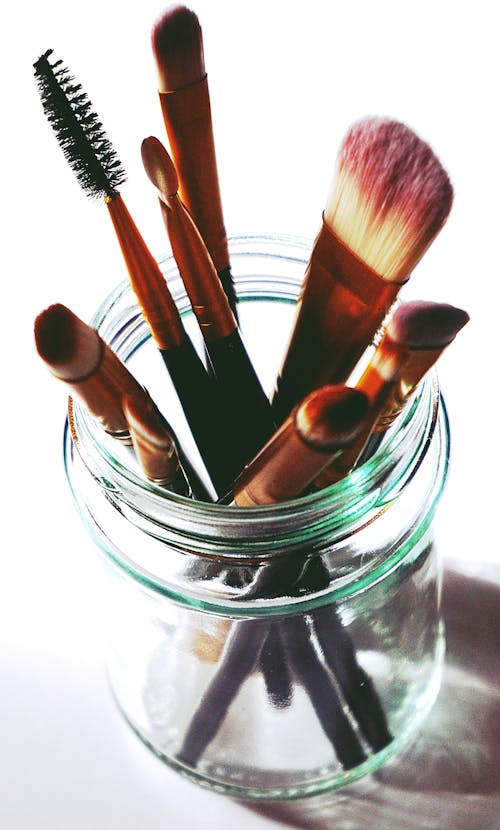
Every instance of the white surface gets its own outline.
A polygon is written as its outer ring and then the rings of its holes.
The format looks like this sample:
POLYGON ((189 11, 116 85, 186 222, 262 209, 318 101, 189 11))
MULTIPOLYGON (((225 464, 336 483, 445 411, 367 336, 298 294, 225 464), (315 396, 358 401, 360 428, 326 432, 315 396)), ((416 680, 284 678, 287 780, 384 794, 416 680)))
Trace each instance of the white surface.
POLYGON ((4 302, 1 328, 4 381, 2 396, 3 478, 0 601, 0 826, 9 830, 211 828, 236 825, 241 828, 417 828, 494 830, 498 805, 493 757, 493 621, 498 602, 497 470, 498 466, 496 355, 498 266, 498 49, 494 2, 357 2, 338 4, 313 0, 304 5, 258 0, 249 4, 202 0, 193 4, 203 25, 227 231, 279 231, 312 237, 317 231, 339 141, 352 120, 369 113, 388 114, 406 121, 434 146, 452 176, 457 196, 450 221, 411 279, 412 296, 449 302, 467 308, 472 320, 441 361, 440 374, 452 421, 454 444, 451 478, 437 519, 442 552, 466 578, 446 582, 445 603, 451 639, 445 687, 425 734, 404 763, 338 797, 255 810, 201 790, 163 768, 126 729, 110 702, 101 659, 101 639, 92 604, 93 553, 73 510, 62 473, 61 438, 65 393, 48 375, 33 349, 32 326, 35 315, 51 302, 62 301, 86 319, 125 273, 104 209, 84 198, 43 116, 32 75, 32 61, 52 46, 88 92, 130 176, 122 193, 154 253, 165 250, 165 239, 156 201, 141 168, 139 144, 149 133, 163 137, 149 37, 152 22, 164 6, 150 0, 135 4, 89 1, 80 7, 56 0, 8 7, 1 50, 3 114, 1 174, 3 201, 2 279, 4 302))

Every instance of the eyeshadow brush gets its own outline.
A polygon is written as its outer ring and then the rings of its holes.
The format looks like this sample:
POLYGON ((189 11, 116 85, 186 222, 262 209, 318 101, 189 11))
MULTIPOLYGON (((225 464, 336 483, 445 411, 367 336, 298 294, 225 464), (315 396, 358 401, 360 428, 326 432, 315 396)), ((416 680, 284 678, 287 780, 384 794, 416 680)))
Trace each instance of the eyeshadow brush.
POLYGON ((227 441, 233 436, 232 446, 227 447, 227 455, 233 459, 234 478, 274 433, 275 427, 270 405, 243 343, 237 323, 203 240, 192 218, 179 197, 177 173, 171 158, 162 143, 154 137, 147 137, 142 144, 142 157, 147 174, 157 190, 163 217, 175 259, 203 337, 206 349, 224 405, 227 441))
MULTIPOLYGON (((370 401, 369 413, 355 440, 319 477, 317 484, 331 484, 344 477, 351 468, 362 461, 363 451, 373 427, 381 418, 380 411, 395 413, 407 398, 405 393, 433 366, 439 356, 469 319, 467 313, 448 304, 420 301, 409 301, 398 306, 391 318, 370 362, 355 387, 365 393, 370 401)), ((351 710, 359 725, 363 735, 375 752, 383 748, 391 741, 385 715, 379 701, 371 679, 359 664, 351 641, 341 624, 336 607, 329 605, 319 611, 313 618, 313 630, 326 663, 330 667, 351 710)), ((321 560, 311 558, 307 563, 300 583, 302 587, 317 591, 328 588, 330 576, 321 560)))
POLYGON ((150 399, 148 394, 97 331, 82 320, 62 303, 55 303, 44 310, 35 319, 34 332, 37 351, 52 375, 67 386, 69 395, 81 401, 105 432, 125 444, 133 444, 122 402, 125 395, 131 400, 146 404, 150 399))
MULTIPOLYGON (((129 410, 139 418, 141 413, 155 412, 161 421, 165 440, 169 440, 181 468, 169 483, 179 492, 188 494, 187 482, 192 496, 208 502, 210 498, 205 486, 180 446, 169 424, 160 413, 149 394, 95 329, 87 324, 63 304, 53 304, 36 316, 34 327, 35 342, 38 353, 52 374, 67 386, 70 397, 78 399, 86 408, 106 433, 122 443, 136 449, 133 429, 127 416, 126 401, 129 410)), ((69 409, 72 418, 73 407, 71 399, 69 409)))
POLYGON ((159 410, 151 399, 147 400, 126 396, 121 400, 136 455, 146 478, 154 484, 185 496, 193 496, 190 483, 182 467, 173 435, 167 426, 159 410))
POLYGON ((38 354, 55 377, 66 384, 70 395, 77 398, 83 403, 105 432, 126 444, 132 443, 128 424, 123 410, 122 399, 126 395, 133 401, 147 402, 150 398, 148 394, 100 335, 63 304, 53 304, 36 317, 34 328, 35 341, 38 354))
POLYGON ((374 453, 380 444, 387 430, 404 408, 422 380, 436 363, 442 353, 446 349, 469 320, 469 315, 463 310, 452 305, 419 300, 407 302, 397 309, 388 325, 388 334, 394 340, 405 341, 410 344, 410 352, 402 367, 399 378, 377 420, 365 449, 356 463, 361 464, 374 453))
POLYGON ((356 382, 356 388, 365 393, 370 401, 370 409, 363 428, 359 432, 355 441, 326 468, 321 473, 316 483, 321 486, 334 483, 342 478, 359 463, 369 442, 370 437, 379 422, 386 423, 387 418, 395 417, 401 406, 411 393, 416 383, 435 363, 443 351, 452 341, 469 318, 466 312, 449 304, 417 300, 400 304, 394 312, 387 325, 384 333, 361 377, 356 382))
POLYGON ((204 241, 228 298, 232 310, 237 320, 237 298, 232 278, 227 237, 224 222, 212 121, 209 87, 205 65, 203 35, 197 15, 185 6, 176 4, 168 7, 155 21, 152 32, 152 47, 158 75, 159 97, 173 161, 179 177, 181 199, 191 215, 204 241))

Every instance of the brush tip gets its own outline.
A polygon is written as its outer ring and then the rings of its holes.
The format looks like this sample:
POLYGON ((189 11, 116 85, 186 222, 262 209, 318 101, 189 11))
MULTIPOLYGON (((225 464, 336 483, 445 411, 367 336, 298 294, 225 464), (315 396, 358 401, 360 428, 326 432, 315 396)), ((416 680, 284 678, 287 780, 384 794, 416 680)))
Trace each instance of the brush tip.
POLYGON ((375 182, 378 192, 372 192, 372 198, 379 196, 381 209, 387 209, 382 200, 398 206, 399 200, 410 198, 415 210, 432 200, 439 214, 447 215, 451 207, 453 196, 453 189, 447 173, 430 146, 405 123, 387 117, 373 116, 361 119, 354 123, 346 133, 340 149, 340 164, 355 174, 361 174, 367 186, 371 188, 375 182))
POLYGON ((325 220, 343 241, 363 260, 385 279, 404 282, 413 268, 444 224, 452 207, 453 189, 448 174, 429 145, 404 123, 385 117, 375 116, 361 119, 353 124, 346 133, 338 153, 336 171, 325 211, 325 220))
POLYGON ((469 320, 468 312, 449 304, 418 300, 402 303, 395 311, 387 326, 387 335, 395 342, 414 349, 434 349, 446 347, 469 320))
POLYGON ((73 335, 74 325, 71 312, 63 304, 54 304, 43 311, 36 317, 34 326, 35 342, 39 355, 48 362, 70 360, 74 352, 74 339, 73 335))
POLYGON ((43 109, 65 156, 84 191, 91 198, 113 197, 126 180, 126 174, 113 146, 105 132, 88 96, 60 60, 48 61, 54 50, 48 49, 34 64, 36 81, 43 109))
POLYGON ((143 140, 141 147, 141 154, 144 168, 149 178, 158 190, 160 195, 163 199, 176 194, 179 186, 177 173, 173 162, 168 152, 162 143, 152 135, 143 140))
POLYGON ((158 17, 153 25, 151 38, 153 51, 157 65, 160 83, 160 91, 167 92, 176 91, 197 82, 205 76, 205 70, 203 42, 201 29, 197 15, 193 11, 181 4, 173 4, 164 10, 158 17))
POLYGON ((304 441, 309 445, 322 452, 333 451, 349 444, 358 434, 368 410, 369 402, 367 396, 362 392, 356 389, 341 385, 333 385, 320 388, 309 395, 299 406, 296 412, 295 419, 296 428, 304 441))
POLYGON ((64 305, 60 304, 53 304, 38 315, 35 320, 34 329, 35 343, 39 355, 58 378, 69 381, 78 381, 86 378, 93 372, 100 361, 102 353, 102 342, 96 331, 86 324, 64 305))

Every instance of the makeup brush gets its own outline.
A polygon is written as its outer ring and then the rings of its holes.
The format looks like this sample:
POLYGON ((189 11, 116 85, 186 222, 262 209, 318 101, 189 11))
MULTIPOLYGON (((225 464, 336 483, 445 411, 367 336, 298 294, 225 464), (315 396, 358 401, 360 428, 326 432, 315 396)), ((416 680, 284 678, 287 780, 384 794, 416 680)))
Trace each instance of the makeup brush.
MULTIPOLYGON (((398 306, 387 325, 385 333, 374 352, 372 358, 357 384, 357 388, 366 394, 370 402, 369 412, 354 442, 323 471, 316 481, 317 486, 326 486, 339 480, 374 451, 368 438, 374 427, 383 418, 379 413, 399 413, 399 405, 408 400, 405 396, 432 366, 439 356, 469 319, 467 313, 448 304, 420 301, 411 301, 398 306), (408 386, 403 379, 408 377, 408 386)), ((354 648, 341 624, 335 605, 330 605, 314 616, 313 631, 327 664, 334 674, 344 697, 364 736, 374 751, 379 751, 390 743, 391 738, 384 713, 371 680, 357 660, 354 648)), ((307 563, 300 583, 305 589, 320 591, 328 587, 331 579, 320 559, 312 558, 307 563)))
POLYGON ((147 247, 118 190, 125 180, 125 172, 92 107, 91 102, 60 61, 49 63, 52 50, 48 50, 34 65, 43 108, 67 159, 85 193, 96 199, 104 199, 129 273, 131 285, 170 375, 205 466, 218 495, 225 493, 233 478, 232 471, 228 469, 224 451, 225 439, 223 424, 224 418, 218 392, 185 330, 175 303, 157 263, 147 247))
POLYGON ((158 191, 162 213, 169 237, 173 254, 203 336, 206 349, 224 404, 229 442, 231 428, 235 435, 234 445, 228 451, 234 461, 235 477, 272 435, 275 429, 269 401, 262 387, 243 343, 237 323, 204 242, 191 216, 179 197, 177 173, 168 152, 157 138, 149 137, 142 142, 142 156, 146 172, 158 191))
POLYGON ((262 450, 237 478, 233 486, 234 500, 237 506, 246 507, 283 502, 299 496, 318 475, 336 456, 352 444, 364 422, 368 409, 368 399, 362 392, 343 386, 328 386, 314 391, 300 405, 296 406, 290 415, 262 450))
POLYGON ((150 397, 96 330, 89 326, 63 304, 53 304, 37 316, 34 327, 35 342, 38 353, 53 375, 67 385, 70 394, 80 400, 108 434, 117 439, 130 444, 131 438, 122 403, 124 395, 139 405, 146 405, 150 397))
POLYGON ((153 483, 171 490, 176 493, 187 496, 191 495, 190 487, 181 465, 178 452, 172 435, 153 401, 126 396, 122 402, 124 412, 127 422, 135 452, 146 478, 153 483))
POLYGON ((205 66, 203 37, 198 18, 194 12, 182 5, 174 4, 166 9, 155 21, 152 32, 152 47, 158 75, 159 97, 173 160, 179 176, 180 196, 190 213, 206 245, 230 303, 237 320, 237 300, 231 273, 227 237, 224 223, 213 130, 208 82, 205 66))
MULTIPOLYGON (((314 392, 298 407, 279 431, 243 472, 235 484, 234 495, 236 505, 247 507, 295 497, 339 449, 348 445, 353 439, 366 414, 368 403, 366 397, 356 390, 340 387, 329 387, 314 392)), ((257 619, 233 626, 217 670, 203 695, 191 721, 177 757, 179 761, 194 767, 216 734, 230 706, 245 681, 253 671, 269 632, 269 625, 257 619)), ((341 763, 347 769, 356 766, 367 757, 338 697, 334 684, 312 645, 306 621, 299 616, 295 619, 284 619, 280 632, 286 645, 285 658, 298 681, 305 686, 317 716, 341 763)), ((295 555, 262 568, 245 594, 248 599, 277 596, 284 586, 293 586, 299 579, 304 566, 303 556, 295 555)))
POLYGON ((410 347, 410 351, 403 364, 397 381, 393 386, 391 392, 374 425, 368 442, 356 462, 356 467, 371 457, 380 444, 385 433, 405 406, 426 374, 435 364, 439 357, 469 320, 469 315, 463 310, 447 304, 416 300, 408 302, 398 307, 387 327, 388 335, 394 342, 406 340, 410 347))
POLYGON ((338 153, 334 178, 321 226, 307 267, 291 337, 278 378, 272 402, 276 420, 281 423, 297 402, 312 389, 325 384, 346 382, 386 316, 401 288, 445 222, 451 208, 453 191, 447 174, 430 147, 407 126, 390 118, 370 117, 355 123, 346 134, 338 153))
POLYGON ((396 385, 374 428, 374 432, 378 433, 386 430, 404 407, 420 382, 470 319, 467 312, 452 305, 419 300, 405 302, 396 310, 387 327, 387 334, 395 342, 408 342, 411 352, 405 362, 396 385))
POLYGON ((369 363, 356 384, 356 388, 365 393, 370 401, 370 409, 363 428, 359 432, 357 438, 346 451, 339 454, 329 467, 323 470, 316 483, 322 486, 336 482, 345 476, 361 459, 370 436, 380 421, 385 430, 388 419, 394 419, 413 390, 415 385, 434 364, 442 352, 452 341, 469 318, 465 311, 448 304, 425 301, 411 301, 399 305, 388 322, 384 335, 377 346, 369 363))

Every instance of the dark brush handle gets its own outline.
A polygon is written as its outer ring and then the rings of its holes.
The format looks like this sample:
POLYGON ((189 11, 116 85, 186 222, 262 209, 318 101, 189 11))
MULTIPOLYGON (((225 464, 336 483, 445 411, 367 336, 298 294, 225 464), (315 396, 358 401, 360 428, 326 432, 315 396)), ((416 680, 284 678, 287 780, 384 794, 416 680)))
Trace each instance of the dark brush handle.
MULTIPOLYGON (((271 622, 255 619, 238 623, 233 626, 217 669, 202 697, 190 723, 177 757, 181 762, 195 766, 209 744, 215 736, 240 688, 253 671, 269 632, 271 622)), ((342 764, 349 768, 364 760, 365 756, 358 739, 342 709, 335 687, 327 671, 318 658, 310 641, 307 625, 301 616, 280 621, 280 633, 283 639, 285 659, 290 659, 294 675, 305 688, 325 732, 342 764)), ((301 556, 289 556, 283 561, 264 567, 246 594, 247 599, 279 596, 279 586, 297 584, 305 564, 301 556)))
POLYGON ((243 343, 239 330, 235 329, 231 334, 214 342, 207 342, 206 346, 215 376, 224 402, 225 412, 225 421, 228 426, 228 437, 233 443, 234 479, 241 470, 257 453, 275 432, 275 426, 269 401, 263 389, 243 343))
MULTIPOLYGON (((354 645, 340 618, 336 605, 333 603, 321 609, 317 609, 311 617, 313 630, 327 665, 335 677, 345 701, 356 720, 366 740, 374 751, 379 751, 391 743, 392 737, 389 731, 386 717, 372 680, 358 662, 354 645)), ((312 590, 322 590, 330 585, 330 577, 322 561, 314 556, 306 565, 301 584, 312 590)))
POLYGON ((168 370, 194 439, 211 480, 218 495, 225 493, 231 485, 234 477, 232 463, 227 452, 227 438, 224 426, 224 410, 220 394, 216 384, 208 374, 201 359, 187 335, 181 345, 165 350, 160 349, 160 353, 168 370))

